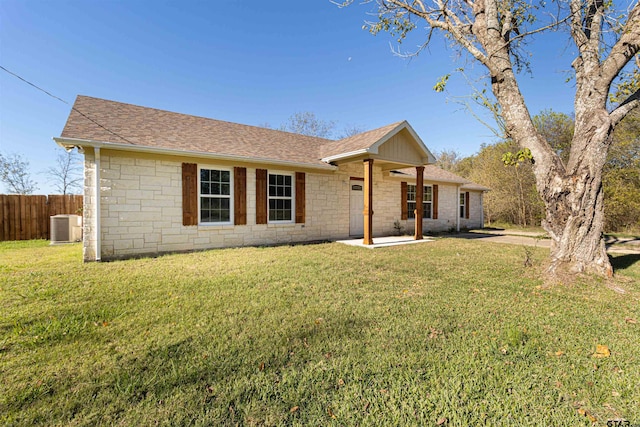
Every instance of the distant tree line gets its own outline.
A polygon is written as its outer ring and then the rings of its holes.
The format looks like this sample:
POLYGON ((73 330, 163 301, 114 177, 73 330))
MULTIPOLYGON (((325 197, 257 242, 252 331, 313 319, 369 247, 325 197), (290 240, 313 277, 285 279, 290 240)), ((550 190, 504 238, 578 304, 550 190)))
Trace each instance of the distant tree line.
MULTIPOLYGON (((522 162, 515 165, 506 166, 503 158, 505 153, 516 152, 519 148, 512 140, 504 139, 491 144, 484 144, 478 153, 469 157, 462 157, 456 151, 447 150, 437 153, 437 162, 440 167, 458 174, 477 183, 492 188, 484 197, 485 218, 488 223, 497 222, 509 223, 520 226, 539 226, 544 216, 544 204, 535 188, 535 179, 531 162, 522 162)), ((621 231, 640 232, 640 112, 636 111, 628 115, 614 131, 612 147, 609 151, 603 177, 605 216, 605 230, 611 232, 621 231)), ((574 120, 565 114, 547 110, 534 117, 534 123, 563 161, 568 160, 574 120)))
MULTIPOLYGON (((82 162, 76 151, 65 151, 63 150, 58 152, 53 166, 40 173, 46 176, 50 183, 59 193, 64 195, 81 193, 83 180, 82 173, 82 162)), ((28 160, 18 153, 4 154, 0 151, 0 183, 4 184, 4 191, 0 187, 0 192, 5 191, 11 194, 17 194, 28 195, 33 193, 38 190, 38 186, 31 176, 28 160)))

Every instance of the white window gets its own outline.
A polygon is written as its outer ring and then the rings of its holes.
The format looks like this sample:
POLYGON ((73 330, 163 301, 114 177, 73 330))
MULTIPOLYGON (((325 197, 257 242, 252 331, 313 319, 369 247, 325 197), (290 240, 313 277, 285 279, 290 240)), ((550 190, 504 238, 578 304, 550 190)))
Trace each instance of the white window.
POLYGON ((459 210, 460 218, 465 218, 466 216, 466 206, 465 199, 466 199, 464 191, 459 194, 459 210))
POLYGON ((293 222, 294 199, 293 194, 293 175, 284 173, 269 173, 268 178, 268 216, 269 222, 293 222))
POLYGON ((199 222, 202 224, 231 224, 233 219, 232 216, 232 177, 231 170, 205 167, 201 167, 199 172, 199 222))
MULTIPOLYGON (((407 213, 409 219, 415 219, 416 199, 416 185, 407 184, 407 213)), ((432 186, 424 186, 423 193, 423 218, 428 219, 432 218, 432 186)))

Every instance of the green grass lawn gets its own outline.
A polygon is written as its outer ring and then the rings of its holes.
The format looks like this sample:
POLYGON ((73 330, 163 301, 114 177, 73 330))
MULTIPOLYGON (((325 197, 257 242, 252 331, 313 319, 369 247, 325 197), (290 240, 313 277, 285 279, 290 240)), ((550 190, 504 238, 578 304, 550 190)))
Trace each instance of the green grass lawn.
POLYGON ((627 290, 625 294, 616 293, 596 278, 546 287, 538 277, 546 251, 534 251, 535 267, 523 268, 524 248, 444 237, 430 243, 370 250, 333 243, 309 246, 229 249, 108 263, 81 263, 81 245, 49 246, 47 242, 0 243, 0 424, 87 425, 506 425, 536 425, 559 426, 606 425, 609 419, 623 418, 640 425, 640 256, 624 254, 613 259, 618 272, 617 285, 627 290), (611 357, 593 357, 597 345, 607 345, 611 357))

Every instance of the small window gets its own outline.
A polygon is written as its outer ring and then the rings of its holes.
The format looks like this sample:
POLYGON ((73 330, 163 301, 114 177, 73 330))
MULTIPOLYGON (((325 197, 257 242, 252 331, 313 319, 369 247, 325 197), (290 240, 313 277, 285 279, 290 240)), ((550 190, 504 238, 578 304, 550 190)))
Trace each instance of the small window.
MULTIPOLYGON (((430 219, 432 216, 432 186, 424 186, 423 191, 423 219, 430 219)), ((416 201, 416 186, 409 184, 407 187, 407 214, 409 219, 415 219, 416 201)))
POLYGON ((293 196, 292 175, 282 174, 269 174, 268 179, 268 206, 269 210, 268 214, 269 222, 291 222, 293 219, 293 196))
POLYGON ((229 170, 218 169, 200 168, 199 185, 199 209, 200 223, 205 224, 230 224, 232 220, 231 214, 232 210, 231 201, 231 190, 232 192, 231 173, 229 170))
POLYGON ((465 210, 466 212, 465 205, 465 193, 463 192, 459 194, 459 212, 460 218, 465 218, 465 210))

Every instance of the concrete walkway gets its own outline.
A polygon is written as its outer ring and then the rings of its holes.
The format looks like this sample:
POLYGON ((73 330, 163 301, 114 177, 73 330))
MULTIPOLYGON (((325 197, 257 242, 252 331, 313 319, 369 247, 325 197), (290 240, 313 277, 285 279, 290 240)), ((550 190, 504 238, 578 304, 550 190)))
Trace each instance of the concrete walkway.
MULTIPOLYGON (((533 246, 543 248, 550 248, 551 240, 543 233, 514 230, 479 229, 442 236, 444 237, 469 239, 497 243, 501 243, 517 245, 533 246)), ((408 236, 392 236, 376 237, 373 239, 374 245, 363 245, 363 239, 361 238, 342 240, 337 241, 338 243, 371 249, 402 245, 425 243, 433 241, 433 238, 426 236, 421 240, 414 240, 413 236, 408 236)), ((607 235, 606 241, 607 251, 611 253, 630 254, 640 254, 640 238, 615 238, 607 235)))
MULTIPOLYGON (((541 247, 542 248, 550 248, 551 240, 541 233, 516 230, 477 229, 468 231, 470 232, 456 234, 451 236, 470 239, 478 239, 482 241, 541 247)), ((607 248, 607 252, 613 253, 632 254, 640 254, 640 238, 616 238, 608 235, 605 240, 607 248)))
POLYGON ((350 239, 346 240, 339 240, 336 242, 348 245, 362 247, 372 249, 401 245, 425 243, 433 241, 433 239, 426 237, 420 240, 415 240, 413 236, 386 236, 382 237, 373 237, 373 245, 363 245, 363 238, 350 239))

